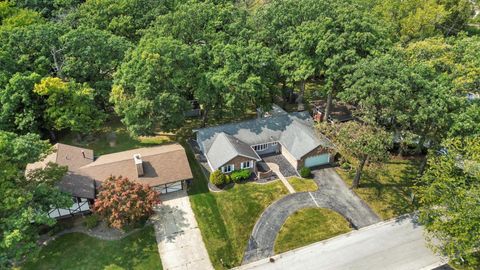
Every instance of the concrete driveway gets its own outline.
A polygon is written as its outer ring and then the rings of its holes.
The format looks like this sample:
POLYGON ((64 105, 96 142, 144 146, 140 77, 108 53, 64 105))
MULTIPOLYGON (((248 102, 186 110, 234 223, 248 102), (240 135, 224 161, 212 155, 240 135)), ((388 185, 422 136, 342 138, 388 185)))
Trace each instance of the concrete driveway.
POLYGON ((155 209, 155 213, 150 219, 154 225, 157 243, 164 270, 213 269, 192 209, 186 191, 180 191, 161 195, 162 204, 155 209))
POLYGON ((446 261, 432 253, 426 246, 423 234, 423 228, 415 223, 410 217, 379 223, 340 236, 271 257, 275 260, 272 264, 267 258, 262 260, 235 268, 239 270, 252 270, 256 269, 269 270, 279 270, 283 269, 296 270, 311 270, 315 269, 330 270, 342 270, 346 269, 355 270, 408 270, 433 269, 446 263, 446 261))
POLYGON ((379 217, 357 196, 349 189, 335 171, 331 168, 313 171, 314 179, 320 189, 314 192, 303 192, 290 194, 273 203, 264 211, 255 225, 247 246, 243 260, 244 264, 265 258, 273 255, 276 236, 288 217, 297 211, 306 208, 313 208, 317 207, 330 209, 337 212, 346 218, 350 222, 353 227, 358 228, 364 227, 381 221, 379 217))

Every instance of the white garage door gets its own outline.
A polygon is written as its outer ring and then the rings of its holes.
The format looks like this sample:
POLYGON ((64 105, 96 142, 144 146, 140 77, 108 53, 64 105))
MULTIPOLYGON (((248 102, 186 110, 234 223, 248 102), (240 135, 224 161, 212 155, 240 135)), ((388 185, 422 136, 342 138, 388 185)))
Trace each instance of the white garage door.
POLYGON ((328 154, 323 154, 319 155, 306 158, 305 161, 305 167, 313 167, 327 164, 329 163, 330 155, 328 154))
POLYGON ((178 191, 182 190, 182 182, 180 181, 178 182, 176 182, 168 184, 155 187, 155 189, 161 193, 162 194, 178 191))

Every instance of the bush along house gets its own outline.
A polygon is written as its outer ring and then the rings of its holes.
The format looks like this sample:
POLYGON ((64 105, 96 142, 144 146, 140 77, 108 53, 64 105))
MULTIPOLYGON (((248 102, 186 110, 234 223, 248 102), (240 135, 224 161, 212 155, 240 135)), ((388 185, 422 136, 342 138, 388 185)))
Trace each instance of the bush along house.
POLYGON ((294 169, 298 170, 304 167, 314 167, 329 164, 333 161, 334 152, 332 144, 323 134, 319 134, 315 129, 313 120, 307 112, 301 112, 287 113, 275 104, 273 110, 260 118, 234 123, 200 129, 196 132, 196 140, 202 153, 206 158, 211 171, 219 170, 227 174, 239 169, 248 169, 253 173, 258 174, 258 169, 263 157, 277 154, 283 156, 294 169))
POLYGON ((54 145, 55 152, 38 162, 27 165, 27 171, 38 168, 43 168, 50 162, 68 167, 68 172, 61 180, 58 185, 61 190, 72 195, 72 206, 67 209, 51 209, 48 214, 51 218, 62 218, 89 212, 93 204, 102 182, 111 176, 122 176, 142 184, 146 184, 152 187, 162 194, 178 191, 185 189, 188 181, 193 178, 184 149, 180 144, 171 144, 160 146, 141 148, 104 155, 95 158, 92 150, 59 143, 54 145))

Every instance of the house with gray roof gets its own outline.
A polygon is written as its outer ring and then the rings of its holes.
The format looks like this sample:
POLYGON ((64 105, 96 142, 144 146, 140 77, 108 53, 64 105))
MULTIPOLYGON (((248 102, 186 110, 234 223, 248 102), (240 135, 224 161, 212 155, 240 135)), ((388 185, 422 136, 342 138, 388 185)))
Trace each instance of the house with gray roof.
POLYGON ((267 113, 265 117, 239 122, 199 129, 196 134, 196 139, 200 149, 206 158, 212 171, 217 170, 227 173, 240 169, 248 169, 255 173, 257 172, 256 166, 257 162, 261 161, 263 156, 281 154, 297 170, 303 167, 313 167, 328 164, 332 161, 333 145, 326 137, 315 130, 313 120, 307 112, 300 112, 288 113, 275 105, 271 113, 267 113))

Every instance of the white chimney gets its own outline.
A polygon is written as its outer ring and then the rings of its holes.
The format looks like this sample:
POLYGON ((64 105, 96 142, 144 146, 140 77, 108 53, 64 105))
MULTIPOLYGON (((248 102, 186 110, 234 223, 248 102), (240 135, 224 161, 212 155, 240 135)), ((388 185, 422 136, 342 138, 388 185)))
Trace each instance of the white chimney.
POLYGON ((133 156, 137 172, 138 176, 143 176, 144 172, 143 167, 143 163, 140 154, 134 154, 134 156, 133 156))

